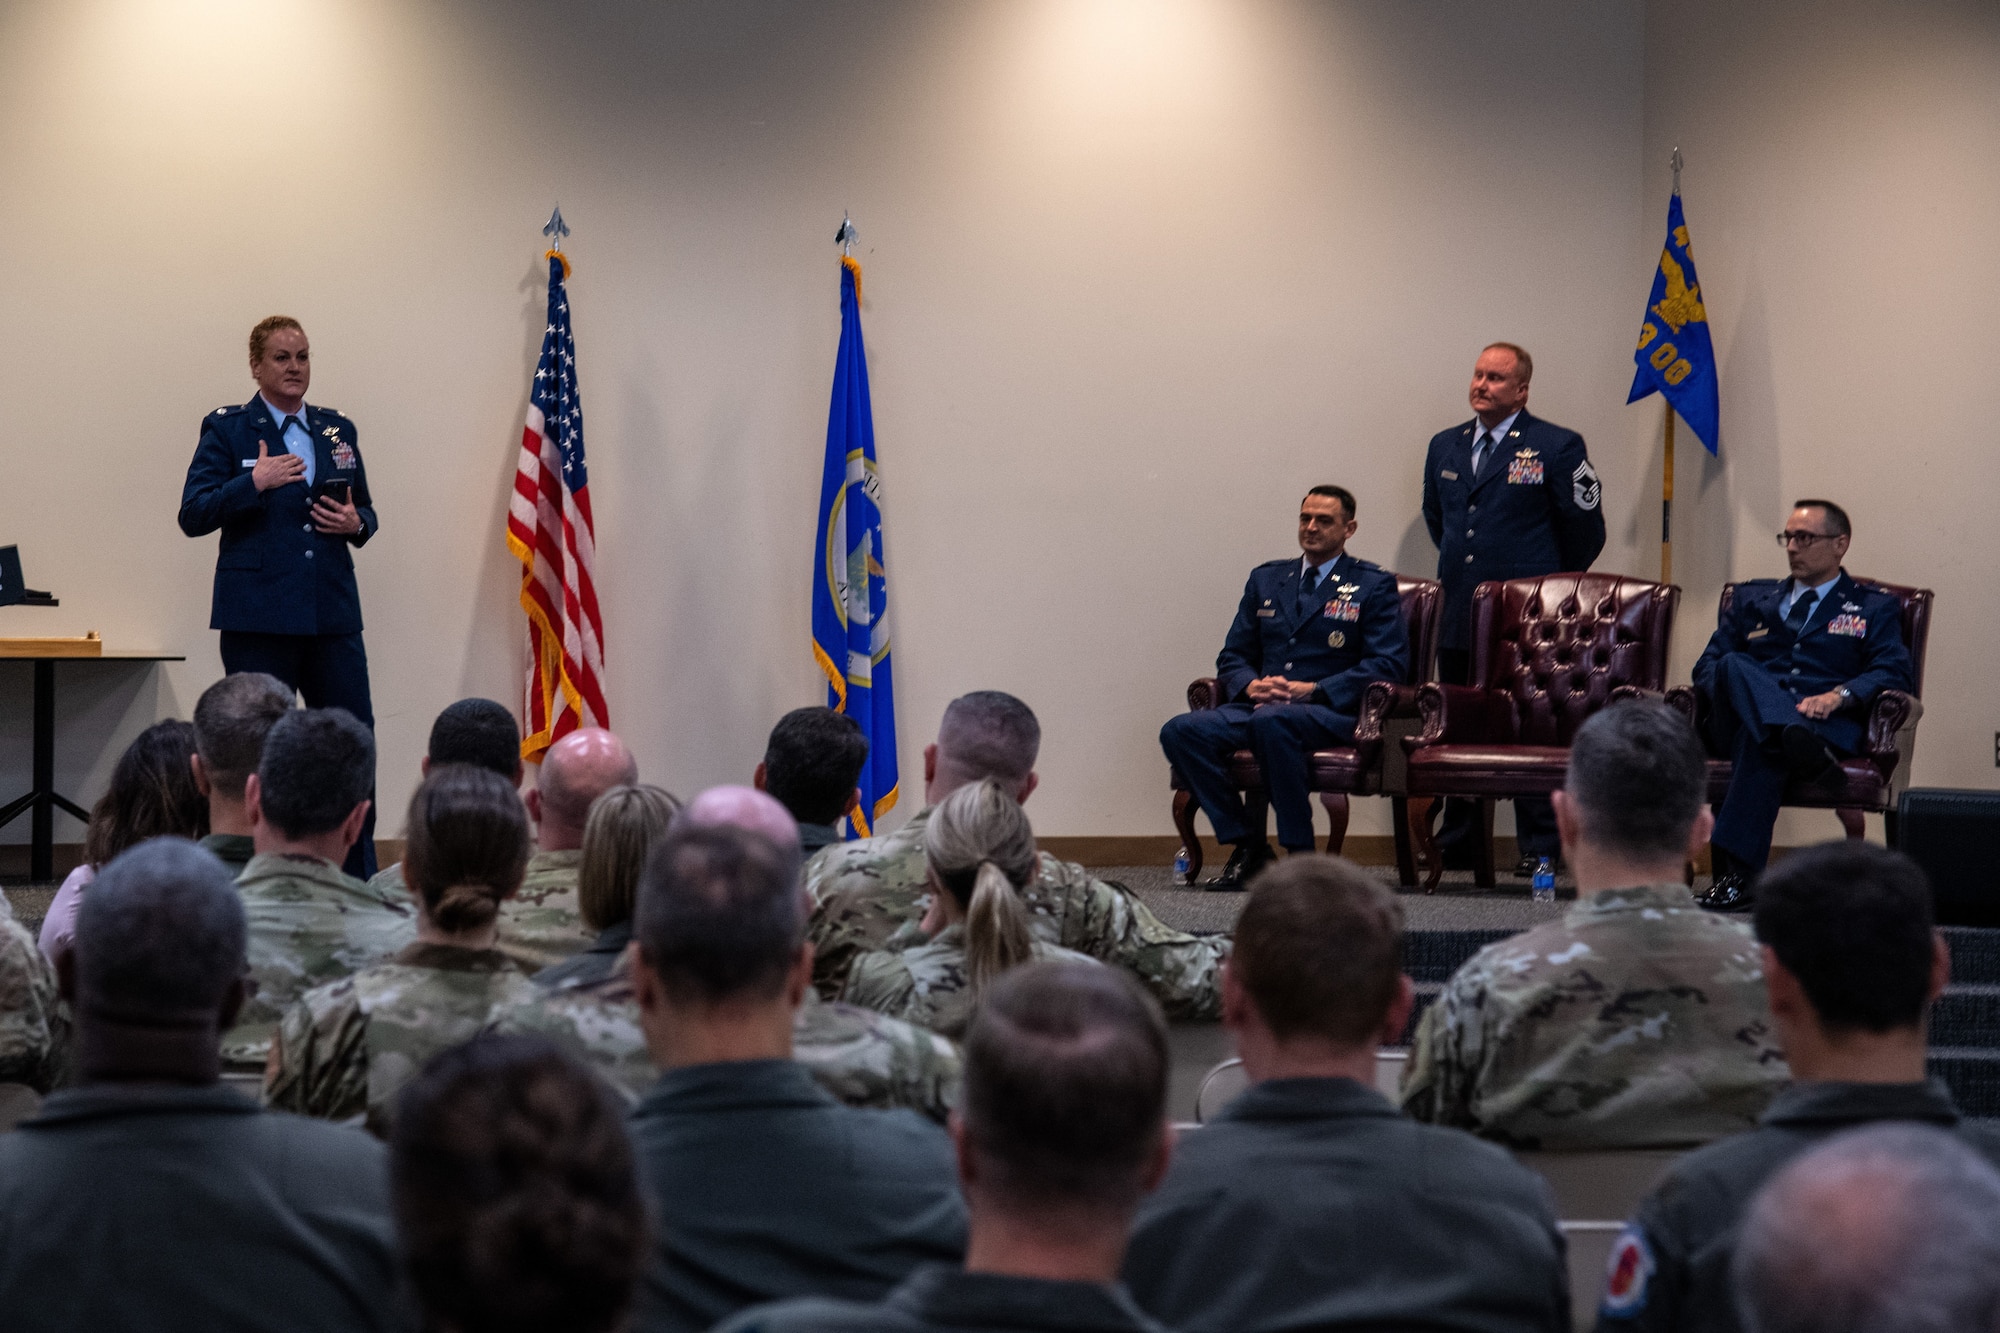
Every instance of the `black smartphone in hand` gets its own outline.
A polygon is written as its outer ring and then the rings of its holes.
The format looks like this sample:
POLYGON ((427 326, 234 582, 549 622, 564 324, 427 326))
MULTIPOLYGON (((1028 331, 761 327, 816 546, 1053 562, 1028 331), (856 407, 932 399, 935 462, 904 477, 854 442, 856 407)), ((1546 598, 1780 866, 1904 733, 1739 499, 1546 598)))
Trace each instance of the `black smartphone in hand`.
POLYGON ((315 502, 322 498, 330 499, 339 504, 346 504, 350 502, 351 490, 351 483, 344 479, 321 482, 314 487, 313 498, 315 502))

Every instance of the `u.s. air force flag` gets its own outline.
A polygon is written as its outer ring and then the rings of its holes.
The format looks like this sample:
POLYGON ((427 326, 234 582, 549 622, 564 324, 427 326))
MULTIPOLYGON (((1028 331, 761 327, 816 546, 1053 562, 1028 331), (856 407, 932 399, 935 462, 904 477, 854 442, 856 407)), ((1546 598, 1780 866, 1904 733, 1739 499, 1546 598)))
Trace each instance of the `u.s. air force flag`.
POLYGON ((1707 315, 1689 243, 1679 190, 1670 199, 1666 242, 1655 274, 1635 353, 1637 371, 1627 403, 1659 391, 1714 455, 1718 449, 1719 388, 1707 315))
POLYGON ((843 257, 841 298, 842 322, 833 385, 819 510, 812 603, 814 655, 829 684, 828 706, 857 720, 870 745, 860 782, 861 805, 850 821, 850 836, 869 836, 874 822, 896 804, 899 795, 891 661, 878 475, 866 365, 858 307, 860 265, 843 257))

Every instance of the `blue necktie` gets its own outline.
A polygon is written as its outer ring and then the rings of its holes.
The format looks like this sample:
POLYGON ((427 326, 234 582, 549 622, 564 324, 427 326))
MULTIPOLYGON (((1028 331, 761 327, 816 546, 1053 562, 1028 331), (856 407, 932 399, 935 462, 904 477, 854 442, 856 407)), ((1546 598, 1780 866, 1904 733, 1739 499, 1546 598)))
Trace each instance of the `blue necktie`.
POLYGON ((1302 578, 1299 605, 1301 612, 1308 610, 1313 601, 1316 589, 1320 582, 1320 574, 1317 568, 1307 567, 1302 578))
POLYGON ((1483 468, 1483 462, 1494 440, 1490 432, 1482 431, 1476 440, 1473 456, 1473 476, 1476 480, 1483 468))
POLYGON ((1809 589, 1801 592, 1796 598, 1790 611, 1783 622, 1795 640, 1808 622, 1813 609, 1818 599, 1818 593, 1809 589))

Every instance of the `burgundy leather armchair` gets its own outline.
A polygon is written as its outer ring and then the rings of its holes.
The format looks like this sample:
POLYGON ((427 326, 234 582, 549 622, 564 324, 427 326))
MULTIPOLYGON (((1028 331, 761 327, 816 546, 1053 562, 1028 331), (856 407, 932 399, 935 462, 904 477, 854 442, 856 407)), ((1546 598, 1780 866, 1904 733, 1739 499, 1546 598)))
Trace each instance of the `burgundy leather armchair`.
MULTIPOLYGON (((1350 813, 1349 796, 1382 794, 1384 725, 1393 718, 1415 718, 1417 687, 1434 674, 1443 599, 1442 585, 1434 580, 1396 576, 1410 652, 1409 678, 1401 682, 1373 681, 1364 694, 1352 745, 1313 752, 1309 761, 1312 787, 1328 814, 1331 826, 1326 845, 1328 855, 1341 852, 1350 813)), ((1190 883, 1199 875, 1204 859, 1194 820, 1197 806, 1178 771, 1171 772, 1173 818, 1190 862, 1190 883)), ((1250 749, 1240 749, 1231 756, 1230 768, 1239 790, 1243 791, 1252 827, 1263 827, 1268 803, 1258 762, 1250 749)), ((1398 865, 1404 885, 1415 884, 1415 866, 1403 797, 1393 795, 1398 865)), ((1190 711, 1221 706, 1216 677, 1202 677, 1191 682, 1186 692, 1190 711)))
POLYGON ((1473 594, 1472 685, 1424 684, 1416 694, 1421 726, 1405 738, 1411 836, 1430 867, 1425 891, 1434 891, 1444 869, 1430 829, 1433 802, 1446 795, 1480 800, 1485 832, 1477 847, 1476 883, 1489 888, 1495 881, 1491 831, 1495 798, 1552 793, 1565 781, 1569 742, 1582 722, 1618 696, 1663 690, 1672 625, 1681 589, 1676 586, 1610 574, 1563 573, 1480 584, 1473 594))
MULTIPOLYGON (((1848 838, 1863 838, 1866 812, 1883 813, 1888 845, 1897 843, 1897 804, 1910 779, 1917 724, 1922 715, 1921 695, 1934 594, 1931 590, 1884 583, 1857 577, 1858 581, 1897 597, 1902 606, 1901 621, 1904 640, 1911 657, 1915 693, 1884 689, 1870 703, 1863 751, 1840 761, 1838 778, 1815 784, 1788 783, 1783 800, 1786 806, 1834 809, 1848 838)), ((1678 685, 1667 692, 1667 700, 1692 720, 1711 753, 1708 769, 1709 802, 1718 806, 1726 794, 1734 768, 1727 756, 1716 757, 1709 732, 1710 702, 1690 685, 1678 685)), ((1718 607, 1718 624, 1731 612, 1739 584, 1731 583, 1723 586, 1718 607)))

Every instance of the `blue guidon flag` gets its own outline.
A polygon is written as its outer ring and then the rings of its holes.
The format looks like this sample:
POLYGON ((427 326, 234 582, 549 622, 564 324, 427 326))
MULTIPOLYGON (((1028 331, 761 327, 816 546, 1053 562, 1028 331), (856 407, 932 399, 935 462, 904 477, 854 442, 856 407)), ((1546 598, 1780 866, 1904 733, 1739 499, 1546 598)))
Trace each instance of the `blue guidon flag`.
POLYGON ((818 522, 812 600, 813 653, 829 687, 828 707, 855 718, 869 742, 868 757, 860 778, 861 803, 849 821, 849 837, 869 837, 874 824, 899 798, 890 639, 882 533, 881 501, 867 373, 859 314, 860 264, 844 256, 841 281, 842 323, 832 390, 818 522))
POLYGON ((1718 449, 1719 387, 1707 313, 1690 246, 1678 189, 1670 198, 1666 240, 1650 292, 1635 354, 1636 372, 1627 403, 1660 391, 1713 455, 1718 449))

